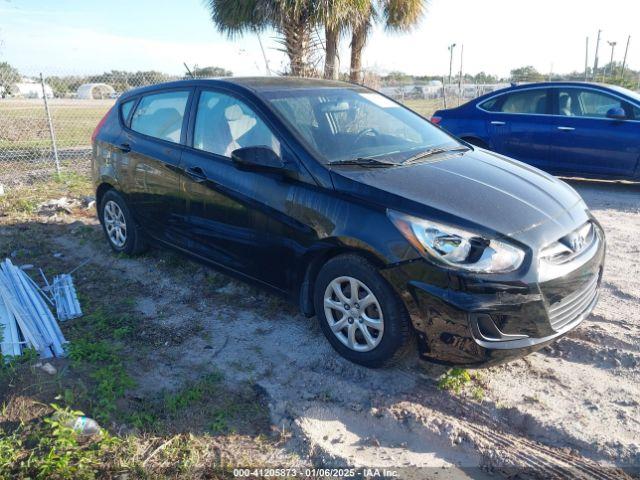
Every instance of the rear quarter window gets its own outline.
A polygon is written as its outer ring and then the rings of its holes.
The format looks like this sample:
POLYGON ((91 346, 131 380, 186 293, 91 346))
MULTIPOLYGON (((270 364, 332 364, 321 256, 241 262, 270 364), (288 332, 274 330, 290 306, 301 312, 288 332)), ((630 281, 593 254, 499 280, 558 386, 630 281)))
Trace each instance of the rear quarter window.
POLYGON ((140 101, 133 115, 130 128, 137 132, 170 142, 179 143, 181 137, 183 121, 186 106, 189 95, 189 91, 170 91, 172 92, 157 93, 144 96, 140 101))
POLYGON ((128 125, 128 122, 129 116, 134 105, 136 100, 134 99, 123 103, 120 107, 122 118, 125 124, 128 125))
POLYGON ((480 108, 487 111, 492 112, 498 111, 498 108, 500 97, 494 97, 484 102, 479 105, 480 108))

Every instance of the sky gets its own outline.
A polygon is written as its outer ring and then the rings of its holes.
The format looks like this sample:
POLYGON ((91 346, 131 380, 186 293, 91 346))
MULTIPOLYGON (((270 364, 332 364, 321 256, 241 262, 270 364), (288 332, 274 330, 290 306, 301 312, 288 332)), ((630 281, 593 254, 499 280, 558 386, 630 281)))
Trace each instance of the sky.
MULTIPOLYGON (((113 70, 156 70, 176 74, 184 73, 183 64, 204 66, 215 65, 231 70, 236 75, 262 75, 266 71, 258 40, 254 33, 232 40, 216 31, 201 0, 0 0, 0 61, 7 61, 28 75, 41 71, 46 74, 87 74, 113 70)), ((453 72, 460 70, 460 46, 464 45, 463 67, 465 72, 473 74, 483 71, 507 77, 511 69, 530 64, 543 73, 584 70, 586 37, 590 37, 589 62, 592 66, 597 32, 601 28, 600 65, 609 61, 611 49, 606 41, 617 41, 614 58, 621 62, 628 35, 632 35, 628 58, 629 67, 640 70, 640 30, 637 26, 640 15, 640 2, 636 0, 540 0, 533 2, 506 0, 431 0, 424 19, 411 33, 400 34, 387 32, 381 27, 375 27, 364 53, 364 66, 383 74, 394 70, 416 75, 445 75, 449 68, 448 44, 455 43, 453 72)), ((274 32, 266 31, 261 36, 272 71, 281 71, 287 66, 274 32)), ((346 71, 349 64, 348 39, 344 38, 340 52, 341 70, 346 71)))

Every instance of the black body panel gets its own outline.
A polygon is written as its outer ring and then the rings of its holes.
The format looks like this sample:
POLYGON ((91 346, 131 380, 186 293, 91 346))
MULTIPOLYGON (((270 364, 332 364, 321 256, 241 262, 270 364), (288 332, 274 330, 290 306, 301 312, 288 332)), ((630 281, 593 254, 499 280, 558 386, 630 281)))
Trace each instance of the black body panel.
MULTIPOLYGON (((311 299, 315 274, 325 260, 345 251, 358 252, 373 263, 394 288, 408 309, 424 358, 470 365, 498 362, 536 350, 566 332, 551 327, 549 310, 554 303, 567 310, 560 302, 601 276, 605 247, 604 235, 578 194, 565 183, 528 165, 479 149, 434 155, 422 163, 384 168, 325 165, 310 153, 260 94, 275 89, 350 87, 345 83, 313 80, 271 78, 263 79, 195 80, 143 88, 123 94, 99 131, 94 146, 93 175, 99 198, 106 188, 115 188, 125 196, 144 232, 153 239, 277 291, 300 304, 305 315, 314 314, 311 299), (283 167, 280 171, 245 171, 225 157, 193 148, 194 117, 199 92, 206 89, 225 92, 252 106, 280 141, 283 167), (424 258, 389 219, 388 209, 478 232, 516 244, 526 255, 518 270, 501 274, 473 274, 441 266, 424 258), (124 124, 116 111, 122 102, 163 90, 187 89, 191 92, 180 143, 161 141, 134 132, 124 124), (541 250, 590 220, 598 228, 598 241, 586 257, 557 274, 542 268, 538 260, 541 250), (486 325, 495 324, 508 341, 496 342, 485 339, 486 325)), ((573 328, 596 305, 590 291, 575 300, 576 315, 564 325, 573 328)))

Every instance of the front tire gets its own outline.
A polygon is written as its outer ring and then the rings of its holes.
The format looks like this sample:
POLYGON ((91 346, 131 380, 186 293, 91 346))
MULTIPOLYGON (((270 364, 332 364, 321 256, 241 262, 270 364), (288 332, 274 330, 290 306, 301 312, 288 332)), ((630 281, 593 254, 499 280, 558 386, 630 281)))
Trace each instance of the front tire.
POLYGON ((342 356, 351 361, 367 367, 379 367, 395 361, 405 353, 406 347, 410 344, 411 332, 410 320, 403 303, 395 292, 372 264, 362 257, 352 254, 345 254, 330 259, 321 269, 315 282, 314 297, 315 310, 323 333, 336 351, 342 356))
POLYGON ((146 250, 147 246, 139 227, 135 221, 127 204, 123 197, 116 190, 109 190, 104 195, 101 201, 100 208, 100 219, 105 235, 110 246, 115 252, 130 255, 136 255, 146 250))

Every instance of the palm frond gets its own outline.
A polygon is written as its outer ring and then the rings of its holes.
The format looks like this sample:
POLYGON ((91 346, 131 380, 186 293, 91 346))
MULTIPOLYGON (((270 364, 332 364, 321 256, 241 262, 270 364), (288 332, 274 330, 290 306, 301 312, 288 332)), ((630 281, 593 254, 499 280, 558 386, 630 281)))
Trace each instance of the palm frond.
POLYGON ((417 26, 424 15, 426 11, 428 0, 381 0, 381 6, 382 12, 381 16, 384 22, 386 29, 398 31, 408 31, 417 26))
POLYGON ((350 25, 356 24, 366 20, 369 14, 371 6, 371 0, 319 0, 317 7, 317 15, 319 20, 323 25, 332 29, 336 29, 342 33, 349 28, 350 25))
POLYGON ((210 17, 219 32, 226 34, 231 38, 235 38, 249 31, 259 31, 272 26, 274 18, 271 5, 273 2, 262 0, 204 0, 203 3, 210 13, 210 17))

